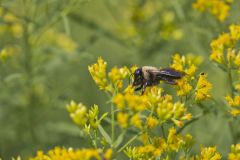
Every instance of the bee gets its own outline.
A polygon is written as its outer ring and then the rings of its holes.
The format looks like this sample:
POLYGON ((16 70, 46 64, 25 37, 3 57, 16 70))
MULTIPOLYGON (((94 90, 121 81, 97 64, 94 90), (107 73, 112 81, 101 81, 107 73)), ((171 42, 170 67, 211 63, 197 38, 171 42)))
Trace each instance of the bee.
POLYGON ((132 84, 132 86, 136 87, 135 90, 136 91, 143 89, 142 90, 142 94, 144 94, 146 87, 151 86, 157 85, 161 82, 159 81, 163 81, 167 83, 172 85, 176 85, 177 84, 176 80, 179 79, 180 79, 186 74, 183 72, 177 71, 171 68, 167 68, 159 69, 155 67, 149 66, 145 66, 138 68, 134 71, 133 76, 134 76, 134 80, 132 84))

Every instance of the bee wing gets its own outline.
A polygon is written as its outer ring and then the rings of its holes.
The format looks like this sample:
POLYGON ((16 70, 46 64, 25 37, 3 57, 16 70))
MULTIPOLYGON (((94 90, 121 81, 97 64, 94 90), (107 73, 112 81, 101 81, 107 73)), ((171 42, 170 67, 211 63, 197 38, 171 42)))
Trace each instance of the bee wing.
POLYGON ((172 85, 176 85, 177 83, 175 80, 175 79, 168 77, 164 76, 166 77, 161 77, 162 80, 167 83, 172 85))
POLYGON ((183 77, 185 74, 185 73, 177 71, 171 68, 163 68, 165 69, 160 69, 157 75, 157 76, 164 77, 169 77, 170 79, 170 77, 175 79, 179 79, 183 77))

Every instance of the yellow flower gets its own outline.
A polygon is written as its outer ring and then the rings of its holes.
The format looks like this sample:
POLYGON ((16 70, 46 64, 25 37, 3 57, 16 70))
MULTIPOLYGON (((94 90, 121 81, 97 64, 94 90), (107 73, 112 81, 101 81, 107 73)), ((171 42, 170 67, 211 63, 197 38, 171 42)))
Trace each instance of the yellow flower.
POLYGON ((240 38, 240 25, 232 25, 229 27, 232 39, 237 40, 239 40, 240 38))
POLYGON ((12 25, 11 28, 12 33, 16 38, 20 38, 23 34, 23 28, 21 24, 20 23, 16 23, 12 25))
POLYGON ((178 80, 177 81, 177 89, 178 87, 177 94, 179 96, 184 96, 188 94, 192 89, 192 87, 188 82, 188 78, 186 77, 184 77, 178 80))
POLYGON ((149 105, 148 106, 148 101, 147 96, 143 95, 143 96, 128 94, 126 94, 125 97, 125 99, 127 103, 129 108, 135 111, 142 111, 146 109, 149 105))
POLYGON ((172 120, 176 126, 181 127, 183 127, 184 123, 182 121, 174 119, 173 117, 172 120))
POLYGON ((240 144, 235 144, 237 145, 232 145, 231 148, 231 153, 229 153, 228 158, 228 160, 239 160, 240 158, 240 144))
POLYGON ((234 49, 230 48, 228 48, 227 51, 227 57, 228 63, 232 65, 233 63, 234 61, 235 63, 236 55, 236 51, 234 49))
POLYGON ((155 149, 154 155, 158 157, 159 156, 167 149, 167 145, 164 138, 160 137, 161 138, 155 137, 153 139, 153 144, 156 150, 155 149))
POLYGON ((43 151, 38 151, 36 156, 28 160, 79 160, 84 158, 84 160, 89 160, 94 159, 101 160, 103 154, 104 159, 108 160, 111 159, 112 151, 111 149, 106 150, 106 152, 104 153, 99 149, 74 149, 70 148, 66 149, 66 148, 55 147, 54 149, 50 150, 49 150, 47 154, 44 154, 43 151))
POLYGON ((221 158, 220 152, 219 154, 216 150, 216 147, 208 147, 206 148, 201 148, 201 152, 200 156, 196 156, 196 160, 220 160, 221 158))
POLYGON ((110 160, 112 156, 113 151, 111 150, 113 149, 107 149, 104 155, 104 159, 106 160, 110 160))
POLYGON ((123 128, 126 128, 128 125, 128 119, 129 115, 127 113, 119 112, 117 114, 117 121, 119 125, 123 128))
POLYGON ((172 59, 173 59, 173 64, 172 62, 171 68, 173 68, 178 71, 184 71, 184 67, 186 62, 186 60, 185 56, 182 56, 182 58, 179 54, 175 54, 172 59))
POLYGON ((179 149, 183 143, 182 137, 181 136, 176 134, 176 130, 174 128, 170 128, 169 131, 168 135, 167 142, 168 147, 167 147, 169 151, 178 151, 179 149))
POLYGON ((233 109, 229 112, 235 117, 237 116, 240 115, 240 109, 233 109))
POLYGON ((17 50, 17 48, 11 47, 10 46, 8 47, 3 48, 0 52, 0 59, 4 61, 6 60, 15 54, 16 54, 17 50))
POLYGON ((202 12, 205 11, 207 11, 216 17, 218 20, 223 21, 225 20, 228 15, 229 9, 230 9, 230 5, 232 2, 233 1, 223 0, 198 0, 193 4, 193 8, 194 8, 202 12))
POLYGON ((147 117, 147 128, 151 129, 158 125, 158 120, 155 118, 151 116, 149 117, 147 117))
POLYGON ((115 97, 114 95, 113 102, 114 103, 115 103, 119 110, 120 108, 121 110, 125 108, 125 99, 124 95, 123 95, 119 93, 119 95, 118 93, 115 97))
POLYGON ((66 107, 68 111, 70 114, 70 116, 74 122, 75 123, 80 126, 86 125, 85 124, 87 120, 86 115, 87 111, 86 106, 85 106, 81 103, 77 104, 76 102, 72 101, 71 100, 70 104, 67 104, 66 107))
POLYGON ((201 73, 199 78, 197 84, 195 91, 195 100, 197 101, 201 101, 211 97, 210 91, 212 87, 212 84, 207 81, 206 78, 207 75, 205 73, 201 73))
POLYGON ((240 107, 239 109, 240 105, 240 96, 235 96, 233 99, 232 97, 228 95, 228 96, 225 97, 225 99, 230 107, 231 107, 231 109, 230 113, 234 116, 236 116, 240 115, 240 107))
POLYGON ((177 87, 176 85, 177 91, 177 95, 180 96, 184 96, 188 94, 192 89, 192 87, 190 84, 191 81, 194 80, 194 75, 196 71, 197 65, 198 65, 202 62, 202 58, 199 56, 194 56, 193 54, 189 54, 186 56, 180 56, 179 54, 175 54, 172 59, 173 59, 173 61, 170 67, 178 71, 185 73, 185 76, 177 81, 177 87))
POLYGON ((236 55, 235 59, 234 60, 234 64, 239 67, 240 67, 240 50, 236 55))
POLYGON ((234 49, 238 47, 236 45, 240 38, 240 25, 231 25, 229 28, 230 32, 221 34, 219 37, 211 42, 211 49, 210 60, 214 61, 220 64, 225 64, 225 62, 229 62, 227 63, 232 64, 229 66, 236 65, 238 68, 240 65, 240 53, 239 51, 236 55, 236 50, 234 49), (226 49, 227 51, 226 56, 224 55, 225 51, 226 49), (226 60, 224 57, 227 57, 227 61, 226 60))
POLYGON ((114 67, 108 74, 108 76, 110 80, 113 84, 113 85, 119 89, 121 89, 123 84, 122 80, 129 74, 129 71, 127 67, 119 68, 119 69, 116 67, 114 67))
POLYGON ((70 37, 65 34, 61 33, 59 33, 54 36, 56 37, 55 40, 57 45, 67 52, 72 53, 70 52, 74 52, 77 48, 77 43, 70 38, 70 37))
POLYGON ((240 106, 240 96, 236 96, 233 98, 230 96, 226 96, 225 98, 227 102, 229 105, 230 106, 235 107, 240 106))
POLYGON ((149 135, 146 133, 145 133, 141 135, 139 139, 140 139, 143 144, 147 144, 149 141, 149 135))
POLYGON ((240 91, 240 84, 239 83, 235 85, 234 88, 238 91, 240 91))
POLYGON ((130 121, 131 125, 132 125, 140 129, 142 128, 142 121, 139 114, 137 112, 136 114, 132 116, 130 121))
POLYGON ((16 22, 18 20, 16 16, 11 13, 6 13, 3 18, 5 20, 3 21, 10 22, 16 22))
POLYGON ((110 86, 109 88, 108 82, 106 76, 106 69, 107 63, 100 57, 99 56, 97 63, 90 66, 88 68, 89 71, 96 84, 98 85, 101 90, 111 91, 110 90, 110 86))

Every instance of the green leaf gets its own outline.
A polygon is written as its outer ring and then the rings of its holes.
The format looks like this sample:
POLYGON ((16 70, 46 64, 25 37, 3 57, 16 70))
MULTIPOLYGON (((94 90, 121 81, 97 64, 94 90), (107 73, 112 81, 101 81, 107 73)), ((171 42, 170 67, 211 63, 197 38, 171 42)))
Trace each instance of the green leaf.
POLYGON ((98 128, 100 132, 107 142, 107 143, 111 144, 112 142, 112 141, 109 135, 108 134, 101 125, 98 125, 98 128))
POLYGON ((103 114, 99 120, 100 121, 104 119, 108 114, 108 112, 107 112, 103 114))
POLYGON ((120 145, 123 140, 125 133, 126 132, 124 132, 120 134, 116 140, 114 144, 115 149, 116 148, 120 145))

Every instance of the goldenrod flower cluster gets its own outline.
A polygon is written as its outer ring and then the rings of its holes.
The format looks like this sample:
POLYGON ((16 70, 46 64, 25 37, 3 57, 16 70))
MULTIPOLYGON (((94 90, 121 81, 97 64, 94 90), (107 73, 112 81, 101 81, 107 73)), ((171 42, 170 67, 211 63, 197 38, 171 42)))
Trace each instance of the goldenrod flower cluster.
POLYGON ((191 58, 189 57, 182 56, 179 54, 174 54, 172 58, 172 63, 170 67, 178 71, 180 71, 186 74, 183 78, 177 81, 178 90, 177 91, 177 95, 180 96, 184 96, 188 94, 192 89, 192 87, 189 83, 191 82, 194 77, 192 76, 194 75, 196 70, 196 65, 198 64, 194 64, 192 60, 192 56, 191 58))
POLYGON ((231 153, 229 153, 228 158, 228 160, 236 160, 240 159, 240 144, 235 144, 237 145, 232 145, 231 148, 231 153))
POLYGON ((220 153, 217 152, 216 147, 202 147, 201 150, 201 154, 196 156, 197 157, 193 157, 192 160, 221 160, 221 158, 222 158, 220 153))
POLYGON ((87 117, 86 116, 87 110, 86 106, 85 106, 81 103, 77 104, 76 102, 72 101, 71 100, 70 105, 69 103, 66 107, 68 111, 70 114, 70 116, 74 122, 75 123, 78 125, 82 126, 85 125, 86 121, 87 121, 87 117))
MULTIPOLYGON (((99 114, 99 110, 97 105, 94 105, 89 109, 81 103, 77 104, 76 102, 72 101, 71 100, 70 104, 67 104, 66 107, 68 111, 70 114, 71 119, 75 122, 74 123, 81 127, 83 126, 88 127, 90 127, 97 128, 101 121, 104 117, 99 118, 98 116, 99 114)), ((106 115, 107 114, 103 115, 106 116, 106 115)))
POLYGON ((238 47, 238 45, 240 38, 240 25, 236 25, 234 24, 229 27, 230 32, 221 34, 218 38, 212 41, 211 44, 212 51, 210 57, 211 60, 217 63, 220 68, 227 73, 229 80, 230 85, 231 93, 225 97, 226 100, 229 106, 231 107, 230 112, 233 116, 238 116, 240 113, 240 100, 239 95, 234 94, 238 92, 235 91, 239 91, 239 83, 235 83, 232 74, 233 73, 239 74, 240 68, 240 51, 238 47))
POLYGON ((130 73, 130 71, 126 68, 128 67, 119 68, 115 67, 107 74, 106 70, 107 64, 101 57, 99 57, 97 63, 92 65, 88 67, 88 69, 92 77, 101 90, 107 91, 113 93, 114 91, 114 89, 121 89, 123 84, 122 79, 126 78, 130 73))
MULTIPOLYGON (((194 87, 194 82, 196 69, 197 67, 202 61, 201 57, 197 56, 194 56, 190 54, 186 56, 181 56, 178 54, 176 54, 172 56, 173 61, 170 67, 173 68, 178 71, 179 71, 186 75, 185 76, 179 80, 177 80, 177 95, 180 96, 188 96, 191 92, 194 87)), ((210 91, 212 86, 206 79, 206 75, 207 74, 203 73, 201 74, 200 75, 198 81, 195 88, 195 100, 197 101, 201 101, 211 97, 210 91)))
POLYGON ((123 93, 118 93, 113 99, 114 103, 121 112, 118 113, 117 120, 120 125, 124 128, 131 124, 138 128, 142 128, 142 124, 148 128, 153 128, 157 125, 165 122, 170 120, 179 126, 183 126, 183 120, 190 120, 192 116, 187 111, 183 103, 177 102, 174 103, 172 96, 168 95, 162 95, 163 90, 161 88, 153 87, 146 90, 145 94, 141 96, 133 93, 133 89, 126 88, 128 89, 123 93), (147 115, 142 113, 147 111, 151 112, 147 115), (140 118, 146 116, 146 118, 140 118), (156 116, 151 115, 155 114, 156 116))
POLYGON ((232 4, 233 0, 198 0, 193 4, 193 8, 194 8, 202 12, 206 11, 215 16, 218 20, 223 21, 225 20, 229 13, 231 2, 232 4))
POLYGON ((230 113, 234 116, 236 116, 240 115, 240 97, 239 95, 235 96, 232 98, 232 97, 228 95, 228 96, 225 97, 226 100, 228 104, 231 108, 231 109, 230 113))
POLYGON ((211 49, 212 49, 210 57, 211 60, 220 64, 230 65, 228 66, 231 67, 240 67, 240 52, 236 50, 237 48, 236 44, 240 39, 240 25, 232 25, 229 27, 230 31, 229 33, 224 33, 222 34, 216 39, 211 42, 211 49))
POLYGON ((47 155, 46 153, 45 155, 43 151, 38 151, 36 156, 32 158, 28 159, 31 160, 93 160, 91 159, 101 160, 103 159, 110 160, 112 155, 112 150, 110 149, 106 150, 105 153, 102 150, 98 149, 74 149, 70 148, 66 149, 66 148, 55 147, 54 149, 48 151, 47 155))
POLYGON ((147 144, 144 144, 144 146, 130 147, 127 148, 124 153, 131 159, 135 160, 142 159, 148 159, 152 160, 166 158, 170 158, 168 154, 171 153, 180 151, 180 149, 185 149, 186 147, 189 149, 191 148, 192 144, 192 136, 190 135, 182 136, 178 134, 176 134, 176 130, 174 128, 170 128, 169 130, 168 137, 165 139, 161 137, 146 137, 149 139, 147 144))

